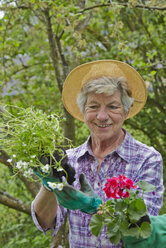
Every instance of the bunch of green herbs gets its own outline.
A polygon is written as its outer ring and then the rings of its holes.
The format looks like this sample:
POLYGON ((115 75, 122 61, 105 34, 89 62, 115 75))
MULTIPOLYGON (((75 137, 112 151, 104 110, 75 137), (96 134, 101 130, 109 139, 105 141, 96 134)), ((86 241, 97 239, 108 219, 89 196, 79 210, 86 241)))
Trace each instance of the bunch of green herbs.
POLYGON ((44 172, 48 172, 51 165, 43 165, 41 162, 41 157, 45 157, 50 156, 55 163, 54 167, 58 170, 62 170, 60 162, 55 161, 54 154, 55 150, 63 144, 65 140, 63 133, 62 126, 64 119, 59 117, 54 114, 48 115, 41 110, 30 107, 25 109, 23 108, 17 108, 16 114, 11 114, 7 109, 6 105, 3 110, 3 114, 1 118, 0 127, 0 131, 1 149, 5 151, 10 157, 7 161, 13 165, 14 171, 18 173, 21 172, 25 177, 34 178, 30 176, 33 174, 33 169, 39 167, 44 172))

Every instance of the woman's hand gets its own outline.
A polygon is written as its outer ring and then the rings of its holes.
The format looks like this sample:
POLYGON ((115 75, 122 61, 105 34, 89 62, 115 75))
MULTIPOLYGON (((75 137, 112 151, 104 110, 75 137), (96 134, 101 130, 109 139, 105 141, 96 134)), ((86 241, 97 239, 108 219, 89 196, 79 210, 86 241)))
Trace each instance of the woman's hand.
POLYGON ((71 210, 75 210, 79 209, 81 211, 89 214, 93 214, 96 213, 98 208, 101 203, 102 205, 102 201, 95 193, 88 182, 84 174, 81 174, 79 178, 80 184, 81 185, 80 190, 78 190, 73 187, 69 185, 64 186, 63 188, 64 189, 60 191, 57 189, 54 190, 59 206, 60 205, 71 210))

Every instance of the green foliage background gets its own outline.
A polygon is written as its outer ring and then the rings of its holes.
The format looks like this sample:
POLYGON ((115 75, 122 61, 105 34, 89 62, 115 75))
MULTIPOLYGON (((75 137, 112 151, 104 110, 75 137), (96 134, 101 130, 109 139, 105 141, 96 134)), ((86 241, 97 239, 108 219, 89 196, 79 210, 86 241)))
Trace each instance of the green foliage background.
MULTIPOLYGON (((164 179, 166 183, 165 165, 166 161, 166 143, 165 139, 166 131, 165 127, 166 121, 165 117, 166 107, 165 101, 166 97, 166 42, 166 17, 165 0, 156 1, 117 0, 110 2, 104 0, 100 1, 54 0, 3 0, 0 6, 0 12, 2 16, 0 20, 0 95, 1 105, 8 104, 26 107, 32 106, 43 110, 49 114, 53 112, 62 116, 64 110, 61 98, 61 92, 64 80, 71 69, 80 64, 97 59, 114 59, 121 60, 130 64, 142 75, 147 84, 148 90, 148 99, 145 107, 136 117, 126 121, 124 127, 138 140, 156 148, 162 154, 164 162, 164 179)), ((34 197, 27 189, 23 181, 17 177, 12 178, 12 172, 1 158, 0 171, 1 178, 0 189, 0 247, 20 248, 27 247, 51 247, 52 239, 50 234, 44 236, 35 227, 29 215, 8 207, 1 196, 7 194, 22 201, 29 206, 34 197)), ((82 144, 90 133, 83 123, 75 121, 75 145, 82 144)), ((67 121, 68 134, 72 133, 74 126, 67 121)), ((166 212, 166 206, 165 202, 161 213, 166 212)), ((9 110, 13 113, 13 107, 9 110)))

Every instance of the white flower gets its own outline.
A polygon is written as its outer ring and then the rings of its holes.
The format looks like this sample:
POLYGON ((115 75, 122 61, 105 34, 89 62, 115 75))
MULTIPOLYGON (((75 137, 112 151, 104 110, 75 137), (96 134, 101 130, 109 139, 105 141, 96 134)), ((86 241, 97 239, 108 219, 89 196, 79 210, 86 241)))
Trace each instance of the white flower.
POLYGON ((25 170, 28 166, 28 163, 26 162, 22 162, 23 167, 25 170))
POLYGON ((12 159, 8 159, 7 162, 11 163, 12 161, 12 159))
POLYGON ((64 170, 61 168, 57 168, 58 173, 59 172, 64 170))
POLYGON ((20 161, 16 163, 16 168, 21 169, 23 164, 23 163, 20 159, 20 161))
POLYGON ((41 168, 41 169, 43 173, 47 173, 49 170, 49 164, 46 164, 46 165, 41 168))
POLYGON ((29 167, 28 172, 29 175, 33 174, 33 170, 30 168, 29 167))
POLYGON ((28 177, 29 176, 29 172, 27 171, 25 171, 23 175, 25 176, 23 177, 28 177))
POLYGON ((15 154, 12 155, 14 159, 16 156, 15 154))
POLYGON ((52 182, 48 182, 49 187, 54 190, 56 187, 57 189, 57 183, 52 182))
POLYGON ((29 177, 32 173, 33 175, 33 170, 30 168, 26 171, 25 171, 23 175, 26 177, 29 177))
POLYGON ((31 158, 35 158, 36 156, 37 155, 32 155, 31 158))
POLYGON ((57 188, 59 191, 63 190, 63 183, 59 183, 58 185, 57 183, 57 188))
POLYGON ((24 142, 23 145, 24 147, 27 146, 24 142))
POLYGON ((54 189, 58 189, 60 192, 63 188, 63 183, 62 183, 48 182, 49 187, 54 190, 54 189))

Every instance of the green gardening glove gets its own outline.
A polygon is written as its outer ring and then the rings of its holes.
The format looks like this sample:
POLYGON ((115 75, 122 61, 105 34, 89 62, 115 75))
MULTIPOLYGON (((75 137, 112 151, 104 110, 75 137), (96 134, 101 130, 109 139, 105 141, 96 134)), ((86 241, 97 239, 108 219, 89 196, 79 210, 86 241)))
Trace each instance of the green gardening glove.
POLYGON ((81 174, 79 178, 80 184, 80 190, 78 190, 68 184, 65 185, 62 190, 59 190, 55 188, 54 190, 51 188, 49 184, 50 182, 54 183, 60 182, 59 178, 55 177, 53 174, 52 170, 48 173, 42 173, 40 169, 38 167, 34 172, 35 175, 41 180, 43 185, 46 189, 55 193, 57 200, 59 205, 71 210, 78 210, 78 209, 83 212, 90 214, 92 214, 96 213, 98 208, 101 203, 102 205, 102 201, 95 193, 88 182, 84 174, 81 174))
POLYGON ((148 238, 144 239, 143 238, 137 239, 134 237, 127 237, 123 238, 123 244, 124 248, 166 248, 166 214, 159 216, 149 216, 151 223, 151 234, 148 238))
POLYGON ((81 174, 79 178, 80 184, 81 185, 80 190, 78 190, 73 187, 69 185, 67 185, 63 187, 63 190, 54 189, 55 194, 59 205, 71 210, 78 210, 78 209, 83 212, 90 214, 92 214, 96 213, 98 208, 101 203, 102 205, 102 201, 95 193, 88 182, 84 174, 81 174))

